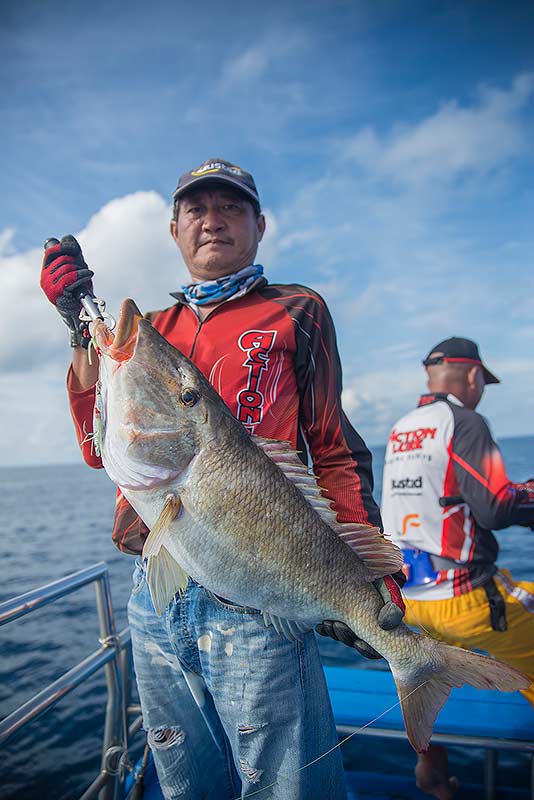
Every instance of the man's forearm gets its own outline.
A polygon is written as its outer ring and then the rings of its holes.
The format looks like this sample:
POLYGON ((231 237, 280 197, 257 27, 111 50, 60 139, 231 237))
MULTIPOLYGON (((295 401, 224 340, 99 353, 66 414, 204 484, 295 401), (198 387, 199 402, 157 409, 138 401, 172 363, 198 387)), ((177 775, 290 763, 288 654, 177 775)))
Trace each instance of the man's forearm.
POLYGON ((94 430, 94 420, 93 416, 95 400, 96 384, 98 377, 98 357, 95 353, 91 365, 88 360, 87 351, 80 346, 73 349, 73 356, 72 363, 67 376, 67 388, 71 413, 75 428, 76 436, 86 463, 93 468, 102 468, 102 462, 100 456, 95 450, 92 434, 94 430))
POLYGON ((76 392, 84 391, 92 386, 96 384, 98 378, 99 362, 98 357, 92 349, 91 357, 92 364, 88 361, 88 351, 82 347, 79 346, 73 349, 73 354, 71 376, 71 389, 76 392))

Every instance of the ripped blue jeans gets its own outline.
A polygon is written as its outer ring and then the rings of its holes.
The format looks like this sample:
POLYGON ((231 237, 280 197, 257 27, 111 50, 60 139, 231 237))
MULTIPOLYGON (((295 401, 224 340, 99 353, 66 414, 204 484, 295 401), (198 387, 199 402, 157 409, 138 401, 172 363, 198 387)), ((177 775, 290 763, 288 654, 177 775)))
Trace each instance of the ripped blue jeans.
POLYGON ((314 636, 310 632, 302 642, 290 642, 264 624, 262 614, 252 609, 227 604, 191 580, 182 598, 177 596, 159 619, 154 612, 142 563, 137 560, 132 594, 128 606, 136 676, 144 721, 165 800, 236 800, 258 794, 258 800, 346 800, 346 791, 339 747, 306 769, 300 769, 332 748, 338 742, 328 695, 314 636))

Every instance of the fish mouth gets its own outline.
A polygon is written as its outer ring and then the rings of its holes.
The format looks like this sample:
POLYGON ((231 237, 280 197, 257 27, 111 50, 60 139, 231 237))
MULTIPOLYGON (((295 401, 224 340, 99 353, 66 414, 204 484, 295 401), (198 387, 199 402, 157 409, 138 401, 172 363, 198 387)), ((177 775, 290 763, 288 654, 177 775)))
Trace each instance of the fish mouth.
POLYGON ((116 332, 112 332, 103 320, 97 320, 93 325, 93 334, 96 340, 98 347, 102 353, 117 362, 126 362, 133 356, 139 333, 139 322, 143 316, 134 301, 130 299, 125 299, 121 306, 116 332))

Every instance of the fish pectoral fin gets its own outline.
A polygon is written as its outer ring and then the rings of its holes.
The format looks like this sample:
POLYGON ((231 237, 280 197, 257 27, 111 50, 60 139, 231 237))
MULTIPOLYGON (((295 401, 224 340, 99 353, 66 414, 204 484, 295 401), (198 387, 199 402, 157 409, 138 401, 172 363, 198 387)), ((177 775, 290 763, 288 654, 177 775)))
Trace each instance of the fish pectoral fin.
POLYGON ((267 612, 262 612, 264 621, 266 627, 272 625, 277 632, 291 641, 302 640, 307 633, 311 630, 313 626, 305 622, 294 620, 289 620, 267 612))
POLYGON ((152 528, 144 543, 142 554, 144 559, 153 555, 157 555, 164 542, 164 537, 170 525, 176 518, 182 509, 182 503, 180 497, 174 494, 169 494, 166 498, 163 508, 156 522, 152 528))
POLYGON ((188 575, 170 554, 166 547, 162 545, 156 555, 148 555, 146 575, 152 601, 157 615, 160 616, 167 607, 176 593, 185 591, 188 581, 188 575))

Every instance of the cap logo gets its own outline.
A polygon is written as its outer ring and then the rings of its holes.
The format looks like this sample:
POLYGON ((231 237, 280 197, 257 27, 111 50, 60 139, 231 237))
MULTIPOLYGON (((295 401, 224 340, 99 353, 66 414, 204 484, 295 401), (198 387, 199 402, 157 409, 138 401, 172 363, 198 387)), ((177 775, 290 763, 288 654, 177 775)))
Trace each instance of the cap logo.
POLYGON ((244 176, 244 171, 239 167, 235 165, 230 165, 219 162, 209 162, 202 165, 191 173, 192 176, 198 177, 206 174, 218 172, 223 172, 241 177, 244 176))

